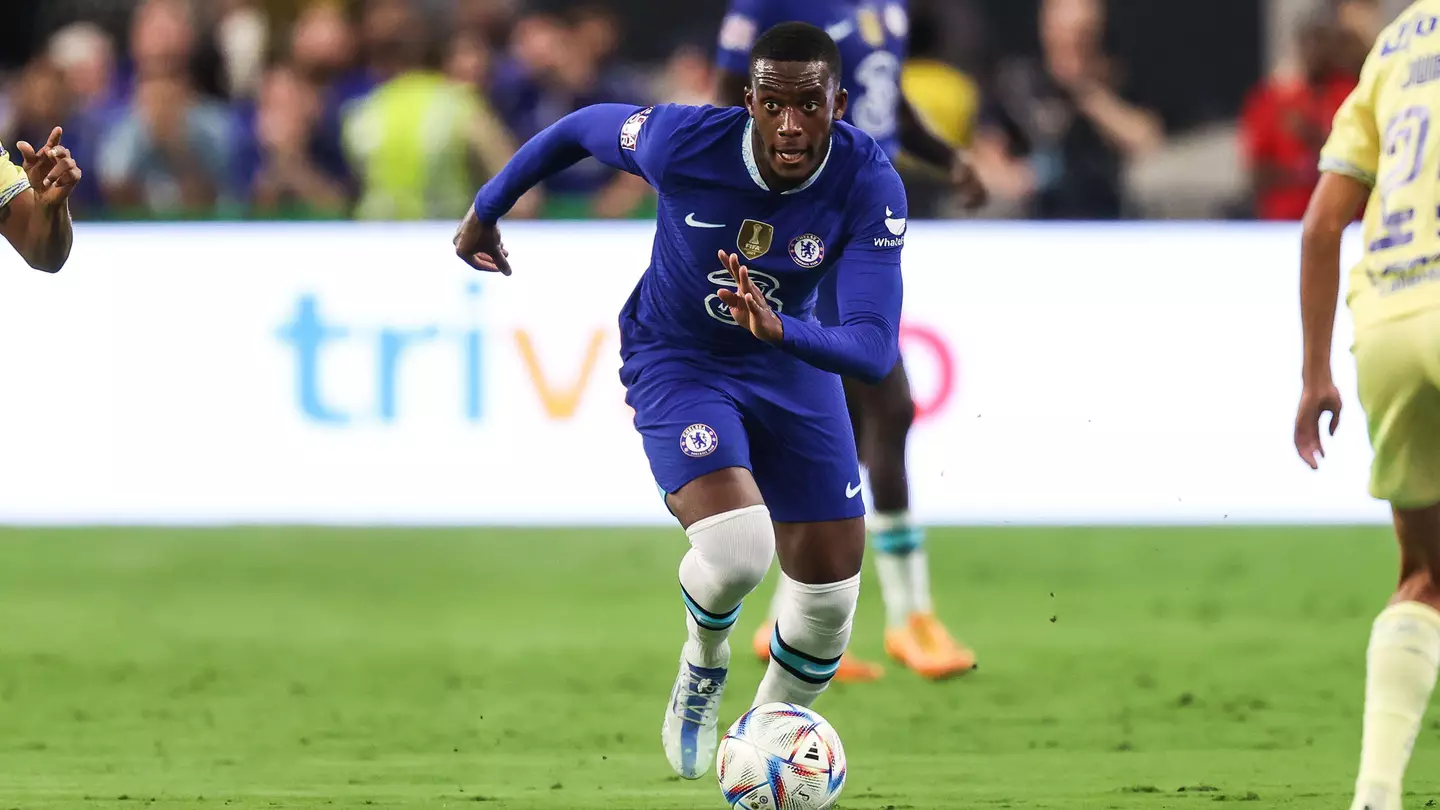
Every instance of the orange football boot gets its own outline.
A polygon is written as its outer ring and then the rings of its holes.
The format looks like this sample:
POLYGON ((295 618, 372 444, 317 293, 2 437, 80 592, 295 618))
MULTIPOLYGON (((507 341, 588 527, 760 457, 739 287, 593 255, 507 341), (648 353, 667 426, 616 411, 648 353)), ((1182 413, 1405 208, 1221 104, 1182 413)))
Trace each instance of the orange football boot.
MULTIPOLYGON (((884 669, 882 665, 854 657, 848 651, 842 655, 834 680, 843 683, 866 683, 875 681, 883 677, 884 669)), ((753 639, 753 646, 755 653, 760 660, 768 662, 770 655, 770 644, 774 629, 774 621, 766 621, 757 631, 753 639)))
POLYGON ((930 680, 942 680, 964 675, 976 667, 975 655, 970 649, 954 640, 937 617, 929 613, 916 613, 911 615, 906 625, 887 629, 885 635, 885 650, 892 659, 930 680))

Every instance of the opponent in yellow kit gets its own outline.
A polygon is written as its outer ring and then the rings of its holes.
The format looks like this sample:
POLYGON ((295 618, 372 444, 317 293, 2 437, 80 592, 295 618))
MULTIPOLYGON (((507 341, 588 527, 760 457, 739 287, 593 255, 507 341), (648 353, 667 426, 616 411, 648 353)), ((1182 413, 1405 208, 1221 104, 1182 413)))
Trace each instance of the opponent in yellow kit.
POLYGON ((1329 432, 1334 433, 1342 403, 1331 378, 1330 351, 1338 290, 1341 234, 1361 204, 1367 204, 1363 226, 1364 256, 1351 273, 1348 300, 1354 319, 1359 392, 1374 451, 1370 492, 1391 504, 1401 552, 1400 582, 1392 601, 1375 621, 1369 647, 1361 761, 1352 810, 1400 810, 1403 775, 1440 667, 1440 207, 1440 0, 1419 0, 1380 36, 1365 65, 1358 85, 1338 113, 1320 161, 1322 176, 1306 213, 1302 250, 1303 390, 1295 428, 1295 447, 1313 468, 1322 452, 1319 420, 1329 412, 1329 432))
POLYGON ((67 148, 61 145, 62 130, 56 127, 43 147, 36 149, 23 142, 16 144, 23 158, 23 166, 16 166, 0 143, 0 233, 32 268, 48 272, 58 272, 68 259, 73 236, 68 201, 75 185, 80 180, 81 171, 67 148))

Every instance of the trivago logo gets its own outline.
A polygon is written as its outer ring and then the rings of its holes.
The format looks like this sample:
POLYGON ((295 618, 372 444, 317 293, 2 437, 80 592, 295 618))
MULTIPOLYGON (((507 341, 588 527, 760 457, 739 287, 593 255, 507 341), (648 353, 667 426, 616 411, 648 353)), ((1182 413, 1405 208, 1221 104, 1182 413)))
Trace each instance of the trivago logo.
MULTIPOLYGON (((571 337, 559 351, 550 341, 549 362, 543 362, 534 332, 524 327, 502 328, 481 324, 477 314, 466 323, 432 323, 416 326, 374 325, 343 318, 324 308, 318 295, 311 293, 297 296, 292 313, 275 334, 293 357, 294 403, 309 422, 340 426, 364 419, 393 424, 405 418, 403 388, 424 386, 427 393, 412 391, 409 397, 431 395, 439 388, 459 393, 453 413, 465 422, 478 423, 487 415, 486 392, 493 387, 514 397, 516 360, 545 415, 554 422, 573 419, 598 378, 597 367, 618 366, 618 337, 613 326, 562 327, 571 337), (337 392, 333 381, 344 372, 365 378, 337 392), (405 367, 425 364, 431 376, 420 379, 405 367), (506 373, 503 386, 487 382, 500 368, 506 373), (359 361, 341 370, 340 355, 359 361), (512 358, 493 354, 514 351, 512 358)), ((937 417, 953 402, 957 386, 957 366, 951 346, 937 329, 907 320, 899 337, 911 371, 917 423, 937 417)), ((466 298, 479 299, 479 287, 466 287, 466 298)), ((630 412, 617 395, 614 405, 618 414, 630 412)))
MULTIPOLYGON (((403 418, 400 406, 403 368, 426 352, 443 351, 460 361, 452 366, 460 394, 457 412, 466 422, 479 423, 485 415, 484 379, 487 374, 487 355, 498 343, 514 350, 547 416, 558 421, 574 417, 606 351, 615 353, 617 344, 611 341, 611 330, 595 326, 582 335, 580 368, 567 379, 553 379, 546 373, 530 331, 519 327, 501 332, 477 324, 398 327, 353 324, 326 313, 315 293, 298 296, 291 318, 278 329, 278 338, 293 351, 295 403, 306 418, 319 423, 344 426, 357 418, 372 418, 388 424, 403 418), (346 350, 369 350, 373 397, 370 402, 324 396, 333 354, 346 350)), ((480 287, 471 284, 466 290, 467 296, 477 299, 480 287)))

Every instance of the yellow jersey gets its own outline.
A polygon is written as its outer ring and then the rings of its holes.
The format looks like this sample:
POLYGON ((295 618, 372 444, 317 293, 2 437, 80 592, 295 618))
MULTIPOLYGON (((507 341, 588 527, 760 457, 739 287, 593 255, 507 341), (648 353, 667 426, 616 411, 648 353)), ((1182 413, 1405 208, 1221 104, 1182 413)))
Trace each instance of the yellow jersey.
POLYGON ((0 208, 2 208, 30 187, 28 180, 22 169, 13 163, 3 144, 0 142, 0 208))
POLYGON ((1364 254, 1352 271, 1347 298, 1357 330, 1371 324, 1402 318, 1423 310, 1440 309, 1440 163, 1440 0, 1418 0, 1382 33, 1367 58, 1358 83, 1336 115, 1328 140, 1321 153, 1319 170, 1353 177, 1372 187, 1363 222, 1364 254))

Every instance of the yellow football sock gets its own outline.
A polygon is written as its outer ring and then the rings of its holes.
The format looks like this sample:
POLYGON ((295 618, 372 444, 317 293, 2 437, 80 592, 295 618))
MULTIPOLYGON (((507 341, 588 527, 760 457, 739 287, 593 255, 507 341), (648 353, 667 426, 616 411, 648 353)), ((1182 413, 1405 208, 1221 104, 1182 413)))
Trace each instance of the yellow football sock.
POLYGON ((1367 656, 1367 673, 1361 761, 1352 810, 1399 810, 1403 776, 1440 668, 1440 611, 1418 602, 1402 602, 1389 607, 1378 616, 1374 624, 1367 656))

